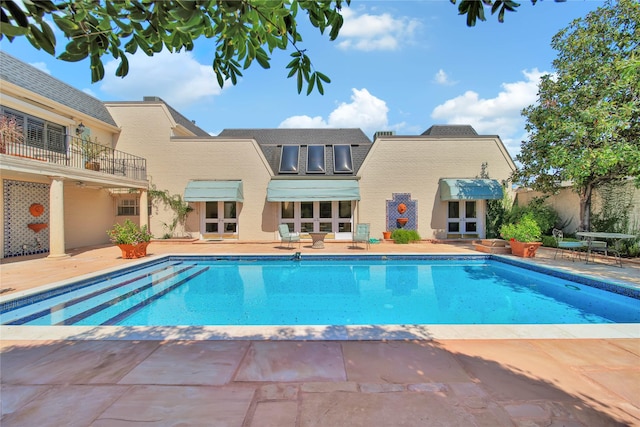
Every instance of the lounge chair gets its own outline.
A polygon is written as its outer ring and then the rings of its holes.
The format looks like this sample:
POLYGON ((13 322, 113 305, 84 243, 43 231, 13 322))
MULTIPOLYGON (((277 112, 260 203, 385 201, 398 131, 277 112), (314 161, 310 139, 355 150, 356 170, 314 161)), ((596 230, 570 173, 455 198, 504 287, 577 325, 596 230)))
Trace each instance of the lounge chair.
POLYGON ((355 247, 359 248, 358 243, 365 243, 366 248, 369 249, 370 241, 370 233, 369 224, 365 223, 356 225, 356 230, 353 236, 353 242, 355 247))
POLYGON ((563 231, 558 229, 553 228, 552 234, 556 241, 557 248, 553 258, 556 259, 558 252, 566 250, 570 250, 574 256, 572 259, 573 262, 577 256, 579 259, 579 250, 587 246, 584 241, 565 241, 563 235, 563 231))
POLYGON ((278 229, 280 237, 282 242, 287 242, 287 248, 292 248, 292 244, 295 242, 298 242, 300 248, 300 235, 297 233, 291 233, 287 224, 280 224, 278 229))

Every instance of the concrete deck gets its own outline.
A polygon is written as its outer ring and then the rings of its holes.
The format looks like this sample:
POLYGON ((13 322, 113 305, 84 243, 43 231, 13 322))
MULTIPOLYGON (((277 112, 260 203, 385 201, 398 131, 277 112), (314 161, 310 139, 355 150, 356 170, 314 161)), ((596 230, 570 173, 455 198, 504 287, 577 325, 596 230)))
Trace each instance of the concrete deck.
MULTIPOLYGON (((126 425, 291 426, 593 426, 640 425, 640 324, 604 330, 598 325, 587 329, 548 332, 544 326, 532 335, 506 335, 499 339, 488 339, 472 329, 449 335, 443 329, 422 339, 358 340, 253 339, 213 340, 140 338, 63 340, 48 336, 46 330, 35 339, 0 328, 1 426, 122 426, 126 425)), ((118 248, 110 246, 72 251, 69 258, 54 260, 41 257, 4 260, 0 272, 2 298, 9 298, 31 289, 135 262, 121 259, 118 248)), ((220 254, 247 253, 364 253, 346 243, 327 243, 325 250, 314 250, 304 241, 301 249, 285 250, 274 244, 183 244, 151 243, 150 256, 172 253, 220 254)), ((541 250, 533 262, 640 286, 640 264, 627 262, 619 269, 609 259, 586 265, 583 261, 553 260, 553 251, 541 250)), ((475 253, 470 245, 426 244, 398 245, 386 243, 371 246, 369 253, 475 253)))

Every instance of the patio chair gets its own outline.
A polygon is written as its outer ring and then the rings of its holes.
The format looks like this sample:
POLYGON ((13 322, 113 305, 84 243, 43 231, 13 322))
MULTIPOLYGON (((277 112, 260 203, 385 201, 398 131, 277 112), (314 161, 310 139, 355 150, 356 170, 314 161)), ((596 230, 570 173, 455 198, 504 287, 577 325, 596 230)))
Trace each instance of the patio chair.
POLYGON ((370 241, 370 231, 368 223, 362 223, 356 225, 356 230, 354 234, 352 240, 356 248, 359 248, 358 243, 365 243, 366 249, 369 249, 370 241))
POLYGON ((278 229, 280 237, 282 242, 287 242, 287 248, 293 248, 292 244, 297 241, 300 249, 300 235, 297 233, 291 233, 287 224, 280 224, 278 229))
POLYGON ((611 246, 610 247, 606 241, 600 241, 592 240, 589 245, 589 250, 587 254, 587 264, 589 261, 588 257, 590 253, 592 256, 592 262, 596 263, 595 262, 595 252, 603 253, 605 257, 608 257, 610 252, 614 257, 614 263, 621 267, 622 263, 619 250, 617 245, 611 246))
POLYGON ((579 250, 586 247, 585 242, 581 241, 564 241, 563 231, 555 228, 552 230, 552 234, 555 239, 556 243, 556 251, 554 255, 554 260, 559 252, 564 252, 564 250, 570 250, 573 254, 572 261, 575 261, 575 257, 579 257, 579 250))

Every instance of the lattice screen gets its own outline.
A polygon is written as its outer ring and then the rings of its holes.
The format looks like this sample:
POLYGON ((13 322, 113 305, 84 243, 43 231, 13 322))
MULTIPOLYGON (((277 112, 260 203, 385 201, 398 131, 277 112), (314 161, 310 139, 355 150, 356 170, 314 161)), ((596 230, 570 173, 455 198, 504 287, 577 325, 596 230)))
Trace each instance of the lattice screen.
POLYGON ((49 252, 49 185, 45 184, 11 180, 4 180, 3 190, 4 194, 4 257, 11 257, 49 252), (47 224, 47 227, 36 231, 39 227, 34 224, 47 224), (33 229, 28 226, 32 224, 33 229))

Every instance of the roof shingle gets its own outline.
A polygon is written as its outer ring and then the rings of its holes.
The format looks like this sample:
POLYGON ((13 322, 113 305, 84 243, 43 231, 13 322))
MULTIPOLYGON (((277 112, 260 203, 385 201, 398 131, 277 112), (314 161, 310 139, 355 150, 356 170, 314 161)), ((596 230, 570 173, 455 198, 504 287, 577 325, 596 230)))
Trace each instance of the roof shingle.
POLYGON ((101 101, 75 88, 28 64, 23 62, 4 52, 0 51, 0 79, 11 83, 37 94, 108 124, 115 126, 117 125, 105 106, 101 101))

